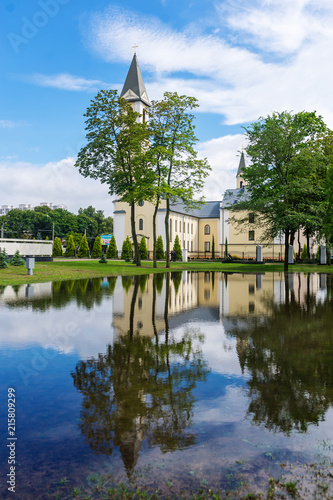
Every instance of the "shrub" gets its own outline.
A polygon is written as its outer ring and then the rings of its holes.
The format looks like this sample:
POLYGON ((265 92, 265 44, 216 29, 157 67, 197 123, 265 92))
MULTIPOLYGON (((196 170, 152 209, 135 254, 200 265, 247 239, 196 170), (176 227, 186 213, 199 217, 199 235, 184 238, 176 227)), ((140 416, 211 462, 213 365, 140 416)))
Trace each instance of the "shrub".
POLYGON ((10 264, 13 266, 21 266, 25 265, 25 261, 20 255, 19 250, 17 250, 14 255, 10 261, 10 264))
POLYGON ((215 259, 215 241, 214 236, 213 234, 212 241, 212 259, 215 259))
POLYGON ((176 253, 176 259, 178 260, 182 260, 182 250, 180 244, 178 235, 176 235, 173 247, 173 249, 176 253))
POLYGON ((148 253, 147 249, 146 240, 144 236, 142 236, 139 246, 139 252, 141 259, 147 259, 148 257, 148 253))
POLYGON ((53 251, 52 253, 53 257, 63 256, 62 255, 62 245, 61 241, 59 237, 55 237, 55 239, 53 245, 53 251))
POLYGON ((165 259, 165 254, 164 249, 162 235, 158 236, 156 243, 156 258, 157 260, 161 260, 165 259))
POLYGON ((106 255, 104 254, 102 254, 102 256, 100 260, 99 259, 99 263, 107 263, 106 255))
POLYGON ((75 245, 74 239, 72 235, 69 235, 69 237, 67 241, 66 250, 64 256, 67 257, 74 257, 76 256, 75 245))
POLYGON ((118 257, 118 253, 116 244, 116 240, 114 235, 112 235, 110 243, 108 247, 107 256, 107 258, 116 258, 118 257))
POLYGON ((122 259, 129 262, 132 257, 132 245, 128 235, 123 243, 122 247, 121 258, 122 259))
POLYGON ((101 240, 100 236, 97 236, 95 239, 91 255, 91 258, 101 258, 102 256, 102 247, 101 240))
POLYGON ((2 250, 0 253, 0 268, 7 268, 8 266, 8 258, 7 254, 5 250, 2 250))
POLYGON ((301 260, 304 261, 308 259, 308 254, 307 245, 305 242, 303 248, 301 255, 301 260))
POLYGON ((86 235, 83 235, 80 242, 80 245, 78 253, 78 257, 81 258, 89 258, 89 246, 87 240, 86 235))

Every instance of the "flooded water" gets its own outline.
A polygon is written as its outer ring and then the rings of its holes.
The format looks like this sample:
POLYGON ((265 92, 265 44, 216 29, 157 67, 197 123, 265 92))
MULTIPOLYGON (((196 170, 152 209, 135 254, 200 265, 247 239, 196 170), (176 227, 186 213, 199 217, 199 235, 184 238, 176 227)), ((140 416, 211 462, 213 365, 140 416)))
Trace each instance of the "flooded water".
MULTIPOLYGON (((331 275, 319 274, 257 274, 193 273, 185 272, 137 277, 123 277, 60 282, 0 288, 0 341, 1 363, 0 419, 2 442, 0 450, 0 498, 11 498, 9 473, 15 476, 15 492, 19 499, 72 498, 73 487, 83 488, 95 498, 99 498, 96 485, 101 474, 111 482, 125 482, 152 491, 159 489, 174 497, 200 487, 224 491, 265 491, 270 477, 278 477, 292 469, 299 472, 299 482, 308 467, 324 469, 333 459, 333 282, 331 275), (15 391, 15 432, 9 436, 7 426, 8 390, 15 391), (14 459, 15 469, 10 470, 9 458, 14 459)), ((326 475, 321 485, 309 488, 303 498, 315 498, 314 487, 333 498, 332 483, 326 475)))

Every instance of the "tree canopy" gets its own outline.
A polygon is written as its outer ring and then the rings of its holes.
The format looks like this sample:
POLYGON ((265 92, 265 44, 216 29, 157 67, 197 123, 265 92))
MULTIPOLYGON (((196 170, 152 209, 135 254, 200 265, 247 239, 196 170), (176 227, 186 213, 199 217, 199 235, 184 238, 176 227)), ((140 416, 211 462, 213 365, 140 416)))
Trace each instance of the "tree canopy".
POLYGON ((285 235, 285 270, 288 266, 288 248, 294 234, 301 227, 315 229, 318 225, 318 219, 322 197, 322 190, 318 188, 322 176, 317 151, 314 147, 314 141, 325 132, 326 127, 321 116, 317 116, 315 112, 301 112, 294 114, 285 111, 280 113, 276 112, 269 116, 263 118, 244 129, 248 144, 246 151, 251 160, 251 164, 244 170, 243 175, 247 189, 248 197, 240 196, 238 203, 229 208, 234 211, 249 210, 256 214, 257 223, 267 228, 264 236, 272 238, 282 233, 285 235))

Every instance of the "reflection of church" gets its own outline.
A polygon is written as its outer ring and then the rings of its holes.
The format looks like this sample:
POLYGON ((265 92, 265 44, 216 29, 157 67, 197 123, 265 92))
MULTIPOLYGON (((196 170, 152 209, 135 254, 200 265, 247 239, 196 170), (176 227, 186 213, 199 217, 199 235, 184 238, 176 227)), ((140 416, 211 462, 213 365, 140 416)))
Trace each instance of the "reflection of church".
MULTIPOLYGON (((240 213, 236 216, 241 219, 248 218, 248 223, 240 227, 236 222, 231 220, 229 207, 238 201, 240 196, 247 196, 242 175, 245 165, 245 157, 242 151, 236 176, 236 188, 227 190, 221 200, 213 201, 207 201, 200 209, 186 210, 182 203, 171 203, 170 220, 170 242, 171 248, 177 235, 182 248, 188 250, 188 257, 211 257, 214 242, 215 257, 224 257, 226 249, 226 241, 228 245, 228 253, 239 258, 256 258, 256 245, 263 244, 263 257, 269 257, 275 259, 282 259, 284 254, 283 242, 280 238, 270 241, 262 241, 263 230, 255 224, 253 214, 240 213)), ((136 53, 133 58, 121 95, 130 102, 135 110, 141 114, 143 121, 148 119, 150 103, 138 62, 136 53)), ((154 206, 143 199, 135 208, 135 217, 136 231, 140 240, 143 235, 146 240, 148 251, 152 257, 153 243, 153 233, 152 222, 154 206)), ((131 239, 130 207, 126 202, 114 201, 114 233, 118 250, 128 235, 131 239)), ((164 223, 166 203, 162 200, 157 215, 157 236, 161 235, 165 246, 165 230, 164 223)))
MULTIPOLYGON (((116 335, 128 334, 130 322, 133 324, 133 331, 145 336, 154 336, 155 328, 158 334, 166 329, 165 319, 165 311, 167 311, 168 323, 170 327, 175 327, 191 320, 212 320, 216 322, 219 318, 228 331, 228 319, 237 318, 270 316, 272 304, 278 305, 286 302, 286 286, 283 273, 251 274, 236 273, 204 272, 200 273, 183 271, 183 273, 174 273, 162 275, 149 275, 146 280, 144 287, 140 286, 132 309, 129 306, 133 298, 133 287, 127 290, 118 277, 113 297, 113 323, 116 335), (157 276, 162 280, 160 288, 156 291, 154 285, 157 276), (129 318, 133 310, 133 318, 129 318), (154 317, 155 324, 151 321, 154 317)), ((318 301, 327 291, 326 275, 290 274, 288 276, 288 294, 294 296, 300 305, 305 302, 309 292, 314 294, 318 301)))

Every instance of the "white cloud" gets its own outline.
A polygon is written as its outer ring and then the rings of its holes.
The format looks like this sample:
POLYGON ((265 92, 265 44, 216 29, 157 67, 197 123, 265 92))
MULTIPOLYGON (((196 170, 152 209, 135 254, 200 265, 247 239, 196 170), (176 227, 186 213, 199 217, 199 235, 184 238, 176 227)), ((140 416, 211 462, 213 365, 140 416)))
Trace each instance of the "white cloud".
POLYGON ((210 28, 210 35, 192 25, 180 31, 173 30, 156 18, 139 16, 120 9, 110 9, 91 18, 90 31, 90 41, 94 50, 107 61, 128 61, 131 57, 131 49, 127 40, 135 40, 139 47, 138 55, 150 99, 159 98, 164 90, 175 90, 198 98, 201 111, 217 113, 224 116, 226 124, 238 124, 255 120, 274 111, 291 110, 295 112, 317 110, 329 126, 333 126, 333 109, 330 105, 331 93, 333 42, 333 6, 326 0, 295 0, 295 2, 271 0, 259 0, 249 3, 244 0, 232 0, 219 4, 216 13, 216 25, 210 28), (149 70, 150 80, 147 76, 149 70))
POLYGON ((56 88, 61 90, 78 91, 80 92, 85 91, 98 91, 101 87, 106 88, 110 87, 110 85, 98 80, 90 80, 70 74, 64 73, 62 74, 51 75, 35 74, 29 76, 21 77, 26 81, 44 87, 56 88))
POLYGON ((22 126, 27 126, 28 124, 28 123, 24 121, 23 121, 2 120, 4 119, 0 120, 0 128, 12 128, 22 126))
POLYGON ((21 203, 31 204, 36 206, 43 202, 49 202, 66 205, 71 212, 76 213, 80 207, 84 207, 92 205, 97 209, 104 210, 105 217, 111 215, 113 208, 112 199, 108 193, 108 189, 106 185, 102 185, 99 181, 84 177, 79 174, 78 169, 74 166, 75 158, 67 158, 57 162, 51 162, 42 166, 34 164, 19 162, 0 162, 0 176, 1 180, 0 189, 0 205, 6 204, 16 206, 21 203))

